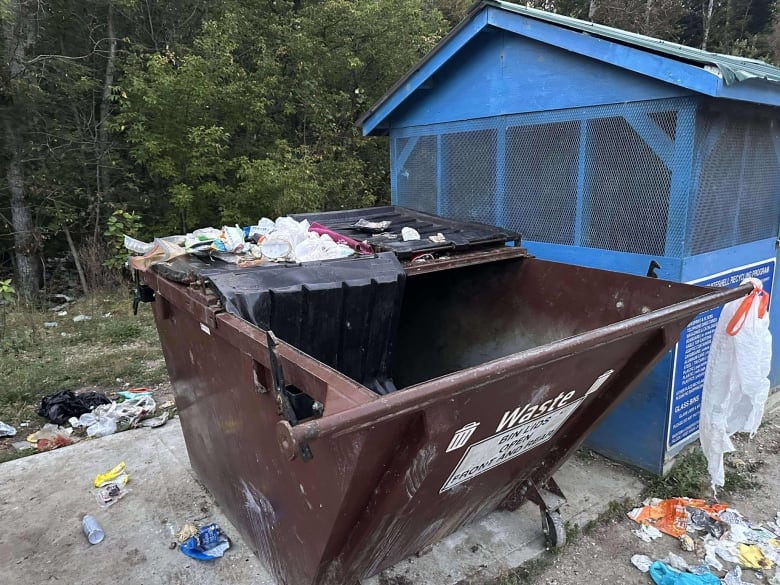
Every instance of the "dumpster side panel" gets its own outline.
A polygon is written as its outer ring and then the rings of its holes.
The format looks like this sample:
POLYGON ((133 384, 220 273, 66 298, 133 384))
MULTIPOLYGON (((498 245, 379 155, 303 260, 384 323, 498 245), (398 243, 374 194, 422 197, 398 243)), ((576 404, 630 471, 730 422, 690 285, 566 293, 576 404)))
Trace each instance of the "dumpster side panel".
MULTIPOLYGON (((297 585, 316 582, 328 547, 344 540, 382 473, 383 458, 364 446, 365 441, 378 441, 383 444, 398 442, 401 429, 396 425, 382 433, 370 433, 363 437, 349 436, 334 442, 312 462, 288 461, 279 448, 274 427, 279 419, 271 392, 258 393, 255 382, 255 361, 248 351, 257 351, 257 343, 247 337, 243 349, 230 342, 242 338, 234 333, 226 339, 219 328, 230 329, 223 316, 220 327, 211 329, 195 320, 190 312, 169 302, 159 294, 155 309, 158 327, 181 418, 183 432, 193 469, 221 506, 230 520, 281 584, 297 585), (361 480, 354 480, 357 469, 361 480)), ((295 375, 288 361, 284 372, 293 380, 295 375)))
MULTIPOLYGON (((543 484, 588 431, 601 419, 629 388, 631 382, 669 347, 685 323, 675 323, 667 336, 656 330, 628 336, 594 348, 584 346, 574 355, 509 372, 501 372, 500 366, 493 367, 494 377, 448 400, 440 400, 409 416, 420 421, 405 438, 406 443, 395 455, 337 562, 356 571, 339 576, 346 581, 369 576, 454 532, 463 525, 497 508, 513 489, 530 479, 543 484)), ((317 442, 314 455, 329 448, 317 442)), ((394 424, 408 424, 406 417, 394 424)))
POLYGON ((158 297, 155 314, 182 420, 182 427, 193 468, 277 579, 286 585, 350 585, 435 542, 475 518, 493 510, 528 480, 543 483, 640 376, 672 346, 683 326, 698 312, 746 294, 748 288, 721 292, 533 260, 508 260, 412 277, 403 303, 425 309, 402 316, 400 339, 412 348, 410 371, 434 377, 380 397, 283 342, 277 349, 285 380, 325 404, 322 418, 305 420, 293 426, 279 417, 268 371, 270 362, 263 332, 232 315, 215 313, 204 293, 150 277, 158 297), (522 331, 542 346, 521 347, 514 338, 522 331), (543 336, 552 328, 558 341, 543 336))
POLYGON ((456 271, 416 275, 407 279, 393 374, 397 387, 404 387, 576 335, 603 326, 641 315, 701 294, 701 290, 684 285, 525 258, 520 258, 461 268, 456 271))

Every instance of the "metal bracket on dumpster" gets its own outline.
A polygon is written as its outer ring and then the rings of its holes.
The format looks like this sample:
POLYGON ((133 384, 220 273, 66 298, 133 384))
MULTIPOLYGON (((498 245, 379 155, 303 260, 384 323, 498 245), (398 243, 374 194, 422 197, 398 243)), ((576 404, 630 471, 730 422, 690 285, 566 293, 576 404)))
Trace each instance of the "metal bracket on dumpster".
MULTIPOLYGON (((322 402, 313 400, 296 388, 287 386, 284 380, 284 376, 277 352, 279 341, 272 331, 267 331, 267 337, 273 390, 278 412, 292 427, 299 423, 299 417, 295 407, 309 411, 311 416, 315 418, 321 417, 324 409, 322 402)), ((300 447, 302 459, 307 460, 312 458, 311 449, 305 444, 300 447)), ((309 416, 308 411, 303 417, 309 416)))
POLYGON ((543 487, 537 484, 533 480, 529 480, 524 487, 526 490, 526 497, 544 510, 550 512, 557 511, 566 501, 565 497, 554 479, 549 478, 543 487))
POLYGON ((267 333, 267 341, 269 350, 273 387, 278 413, 286 419, 294 426, 299 422, 294 410, 285 392, 285 387, 283 371, 277 353, 278 339, 270 329, 267 333))
POLYGON ((140 278, 139 270, 133 270, 133 279, 136 286, 132 303, 132 310, 134 315, 137 315, 139 304, 142 302, 146 303, 155 301, 155 297, 154 290, 146 284, 141 283, 140 278))

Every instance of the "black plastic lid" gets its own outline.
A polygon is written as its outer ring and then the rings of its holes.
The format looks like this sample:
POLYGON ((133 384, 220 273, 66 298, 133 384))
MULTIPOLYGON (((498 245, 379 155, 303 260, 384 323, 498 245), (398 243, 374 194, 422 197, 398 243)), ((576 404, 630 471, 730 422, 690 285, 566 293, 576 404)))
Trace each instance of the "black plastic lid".
POLYGON ((502 245, 508 242, 520 242, 520 233, 481 223, 457 221, 398 206, 377 207, 339 211, 298 214, 290 216, 299 221, 305 219, 311 222, 316 222, 338 233, 359 241, 366 241, 372 245, 377 252, 390 251, 403 259, 423 253, 464 252, 477 248, 502 245), (371 222, 389 221, 390 225, 385 232, 377 234, 354 226, 361 219, 371 222), (420 235, 420 240, 402 241, 401 230, 405 227, 414 228, 420 235), (434 242, 428 238, 440 234, 444 235, 445 242, 434 242))

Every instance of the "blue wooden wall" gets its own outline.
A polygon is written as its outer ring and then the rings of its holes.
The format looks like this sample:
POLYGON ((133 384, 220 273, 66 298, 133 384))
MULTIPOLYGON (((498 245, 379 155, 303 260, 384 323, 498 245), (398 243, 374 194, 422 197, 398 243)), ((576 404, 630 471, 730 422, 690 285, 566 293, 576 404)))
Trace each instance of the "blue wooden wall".
POLYGON ((694 95, 689 91, 554 47, 493 28, 486 28, 476 36, 389 117, 389 127, 395 128, 530 112, 537 112, 604 104, 609 104, 694 95))
MULTIPOLYGON (((780 180, 761 169, 780 166, 780 131, 774 126, 772 110, 738 102, 730 112, 712 114, 710 106, 727 100, 709 100, 701 95, 730 94, 737 100, 749 95, 770 101, 780 101, 780 92, 756 81, 723 88, 718 78, 701 68, 494 9, 477 16, 439 48, 366 118, 366 133, 390 132, 391 140, 391 177, 394 202, 453 217, 493 223, 514 229, 512 208, 544 208, 551 192, 541 188, 559 167, 547 164, 546 175, 528 189, 509 189, 507 179, 511 171, 509 139, 512 128, 577 128, 567 143, 577 164, 568 188, 573 194, 573 228, 565 230, 571 241, 523 239, 530 252, 542 258, 635 274, 645 274, 651 260, 659 261, 658 277, 684 283, 776 258, 775 238, 780 228, 780 180), (587 239, 589 218, 602 214, 600 229, 641 232, 641 223, 651 220, 651 215, 635 216, 618 225, 608 216, 609 204, 619 208, 622 199, 599 199, 601 207, 594 213, 590 207, 604 184, 591 179, 600 172, 630 175, 630 162, 620 158, 619 147, 610 152, 596 148, 597 142, 611 139, 617 144, 627 131, 610 135, 595 131, 605 119, 630 128, 632 142, 641 141, 659 162, 652 163, 668 172, 668 191, 660 196, 658 221, 666 232, 657 253, 594 244, 587 239), (717 175, 719 164, 723 175, 737 178, 734 197, 729 196, 730 182, 717 175), (735 203, 734 214, 717 213, 723 201, 735 203), (730 223, 734 225, 727 231, 707 229, 715 221, 730 223), (754 190, 753 209, 740 209, 738 200, 750 202, 749 191, 754 190), (707 160, 710 187, 700 188, 707 160), (739 136, 743 146, 729 150, 732 136, 739 136), (723 149, 721 163, 708 157, 719 148, 723 149), (747 224, 752 216, 761 227, 753 233, 747 224), (691 235, 700 227, 698 245, 691 235), (458 140, 464 141, 459 150, 451 146, 458 140), (772 131, 760 133, 762 123, 772 131)), ((602 453, 657 473, 685 442, 671 440, 675 399, 675 375, 679 380, 680 365, 670 353, 590 437, 588 443, 602 453)), ((773 386, 780 382, 780 317, 771 324, 776 341, 772 375, 773 386)), ((636 200, 649 200, 647 182, 631 196, 636 200)), ((648 158, 636 157, 637 166, 647 165, 648 158)))

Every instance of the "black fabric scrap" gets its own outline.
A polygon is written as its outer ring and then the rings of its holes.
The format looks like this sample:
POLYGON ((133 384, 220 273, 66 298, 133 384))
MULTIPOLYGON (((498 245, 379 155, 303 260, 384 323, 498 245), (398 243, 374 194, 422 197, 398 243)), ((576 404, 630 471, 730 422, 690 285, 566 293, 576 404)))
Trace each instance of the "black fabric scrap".
POLYGON ((88 392, 76 395, 73 391, 68 390, 64 390, 46 396, 42 399, 41 406, 36 413, 57 425, 63 425, 72 417, 79 417, 83 414, 89 412, 96 406, 111 403, 110 399, 103 393, 99 392, 88 392))

